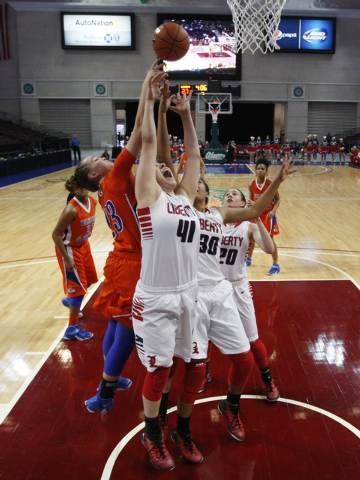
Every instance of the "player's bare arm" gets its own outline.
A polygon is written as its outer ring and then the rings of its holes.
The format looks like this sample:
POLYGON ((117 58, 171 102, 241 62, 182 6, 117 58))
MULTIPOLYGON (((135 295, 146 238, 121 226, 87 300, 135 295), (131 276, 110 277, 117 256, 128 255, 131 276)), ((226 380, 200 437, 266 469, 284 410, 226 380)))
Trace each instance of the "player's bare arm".
POLYGON ((184 142, 186 146, 186 151, 187 159, 186 168, 182 179, 175 193, 186 195, 193 204, 196 195, 198 183, 200 164, 200 154, 197 136, 191 116, 190 107, 190 103, 192 92, 188 95, 184 94, 182 96, 178 93, 176 98, 172 99, 176 107, 170 106, 169 108, 177 113, 181 116, 184 132, 184 142))
POLYGON ((145 101, 148 89, 149 81, 153 76, 162 71, 163 65, 159 63, 159 59, 153 62, 153 63, 148 71, 142 86, 138 108, 132 135, 131 135, 128 143, 126 146, 127 150, 135 157, 137 157, 141 147, 142 138, 141 133, 142 124, 144 113, 144 109, 145 101))
POLYGON ((138 203, 139 208, 147 207, 155 203, 161 193, 161 189, 156 180, 156 153, 157 147, 156 134, 156 130, 154 118, 154 103, 159 98, 160 92, 160 84, 164 79, 167 74, 163 72, 159 72, 148 79, 148 89, 144 109, 144 115, 142 123, 142 149, 136 177, 135 188, 135 193, 138 203))
POLYGON ((242 221, 255 219, 255 218, 259 217, 269 204, 283 181, 289 176, 297 171, 292 168, 295 162, 290 158, 287 159, 285 159, 281 169, 274 180, 264 193, 260 197, 250 208, 242 209, 238 212, 234 212, 235 209, 220 207, 218 209, 222 215, 225 223, 236 223, 242 221))
POLYGON ((265 253, 269 254, 273 253, 274 249, 274 244, 269 233, 265 227, 263 223, 260 218, 255 219, 256 224, 250 223, 248 232, 250 242, 255 241, 258 245, 265 253))
POLYGON ((175 95, 170 95, 169 86, 169 81, 165 79, 163 87, 161 87, 161 94, 159 106, 158 117, 157 142, 157 150, 160 163, 164 163, 171 171, 178 184, 177 172, 174 167, 171 156, 169 136, 168 132, 166 116, 168 108, 170 107, 171 103, 175 97, 175 95))
POLYGON ((60 253, 64 260, 65 264, 65 269, 70 272, 73 272, 74 268, 74 262, 69 256, 62 240, 62 234, 76 217, 77 215, 77 211, 75 207, 70 203, 68 203, 60 216, 59 220, 52 233, 52 237, 55 244, 60 253))

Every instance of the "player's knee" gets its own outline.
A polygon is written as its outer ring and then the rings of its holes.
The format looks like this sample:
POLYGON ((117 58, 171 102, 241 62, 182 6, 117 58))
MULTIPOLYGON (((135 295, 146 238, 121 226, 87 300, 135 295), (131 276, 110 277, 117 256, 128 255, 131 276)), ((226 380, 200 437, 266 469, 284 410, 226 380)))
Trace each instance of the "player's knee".
POLYGON ((200 389, 205 376, 206 370, 206 360, 200 362, 194 363, 185 363, 185 376, 183 380, 179 385, 177 395, 180 401, 186 404, 193 404, 197 398, 198 392, 200 389))
POLYGON ((84 297, 84 295, 80 295, 82 296, 70 297, 69 300, 69 305, 72 306, 76 307, 80 307, 84 297))
POLYGON ((169 377, 170 367, 166 368, 162 367, 158 367, 154 372, 147 372, 144 383, 143 390, 143 395, 147 400, 152 401, 159 401, 161 398, 163 390, 169 377))
POLYGON ((233 355, 228 355, 232 363, 229 372, 229 376, 228 380, 232 385, 241 387, 245 385, 250 374, 254 363, 254 357, 251 351, 247 352, 233 355))

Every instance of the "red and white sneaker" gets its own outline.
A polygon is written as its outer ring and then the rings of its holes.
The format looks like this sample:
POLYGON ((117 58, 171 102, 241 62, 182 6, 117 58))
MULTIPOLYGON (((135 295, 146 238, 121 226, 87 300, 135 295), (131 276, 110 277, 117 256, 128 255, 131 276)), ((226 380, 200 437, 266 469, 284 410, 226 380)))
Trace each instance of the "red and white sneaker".
POLYGON ((174 443, 178 448, 180 456, 183 460, 191 463, 198 464, 202 463, 203 459, 203 456, 199 450, 197 445, 189 434, 186 438, 181 437, 176 428, 171 431, 171 437, 174 443))
POLYGON ((218 409, 223 416, 227 419, 229 433, 238 441, 243 441, 245 437, 245 432, 244 428, 243 423, 248 423, 245 417, 241 411, 240 408, 236 409, 231 409, 226 399, 218 402, 218 409))
POLYGON ((280 396, 280 395, 279 391, 274 382, 272 378, 268 381, 269 382, 263 383, 265 389, 265 393, 266 397, 269 402, 273 402, 277 401, 280 396))
POLYGON ((141 438, 142 443, 147 451, 149 455, 150 461, 154 466, 160 470, 165 471, 172 471, 175 467, 175 463, 172 457, 168 451, 160 434, 154 439, 150 439, 143 431, 141 438))

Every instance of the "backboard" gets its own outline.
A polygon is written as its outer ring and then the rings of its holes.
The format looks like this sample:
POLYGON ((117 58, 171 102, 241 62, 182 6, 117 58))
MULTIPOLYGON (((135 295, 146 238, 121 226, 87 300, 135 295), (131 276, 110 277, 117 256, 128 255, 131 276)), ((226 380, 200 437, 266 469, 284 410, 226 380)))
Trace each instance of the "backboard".
POLYGON ((197 95, 197 112, 204 114, 212 114, 214 110, 217 110, 217 113, 226 114, 230 114, 233 112, 232 99, 232 93, 202 93, 197 95))

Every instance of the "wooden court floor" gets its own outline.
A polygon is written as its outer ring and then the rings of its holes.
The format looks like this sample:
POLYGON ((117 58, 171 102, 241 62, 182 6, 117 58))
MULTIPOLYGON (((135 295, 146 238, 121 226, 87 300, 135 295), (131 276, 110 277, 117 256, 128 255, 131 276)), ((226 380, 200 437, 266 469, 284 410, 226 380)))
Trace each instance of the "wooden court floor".
MULTIPOLYGON (((277 237, 281 274, 270 278, 265 274, 271 265, 271 257, 256 249, 247 275, 253 282, 258 321, 284 401, 272 406, 263 401, 258 372, 254 372, 245 393, 243 408, 248 417, 247 438, 243 444, 233 444, 216 409, 217 397, 226 394, 227 361, 216 352, 212 364, 214 380, 198 400, 204 402, 193 428, 204 448, 205 461, 200 467, 186 466, 178 459, 172 476, 179 478, 189 475, 199 479, 239 478, 244 479, 329 478, 358 479, 360 468, 360 403, 359 399, 360 303, 360 171, 348 166, 299 166, 296 174, 281 186, 278 216, 281 234, 277 237)), ((91 287, 84 311, 84 320, 95 334, 94 339, 84 344, 61 341, 69 312, 60 304, 63 296, 60 271, 56 261, 51 233, 65 204, 64 180, 72 173, 69 169, 0 189, 1 223, 0 297, 2 306, 0 360, 0 445, 3 453, 0 465, 0 479, 41 479, 158 478, 165 475, 152 469, 139 442, 138 425, 142 422, 141 385, 144 373, 134 351, 126 373, 133 381, 133 386, 120 397, 114 410, 105 416, 88 414, 82 402, 94 393, 102 371, 101 344, 107 321, 96 316, 91 308, 98 286, 91 287), (27 461, 27 467, 20 465, 19 456, 27 461)), ((99 208, 91 245, 99 277, 113 242, 102 212, 99 208)), ((238 175, 224 173, 208 175, 212 203, 216 204, 224 189, 230 186, 238 186, 246 193, 253 174, 238 175)), ((271 166, 269 176, 274 175, 278 167, 271 166)))

